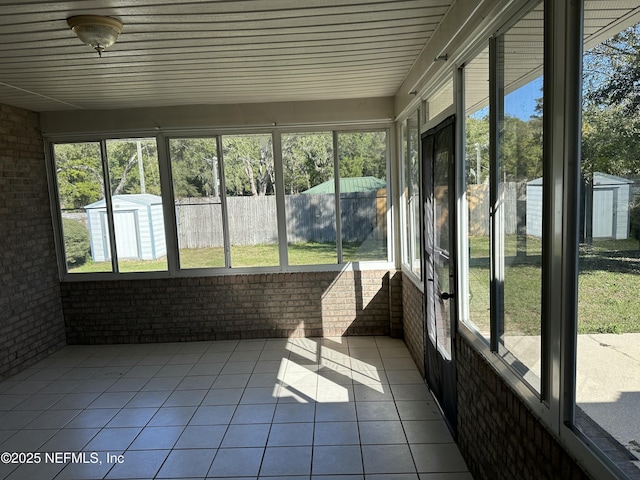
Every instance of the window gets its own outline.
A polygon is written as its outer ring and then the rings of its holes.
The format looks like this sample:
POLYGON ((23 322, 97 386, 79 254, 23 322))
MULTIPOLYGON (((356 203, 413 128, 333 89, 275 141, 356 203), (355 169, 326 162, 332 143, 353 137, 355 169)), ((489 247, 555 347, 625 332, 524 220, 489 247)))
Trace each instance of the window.
MULTIPOLYGON (((138 271, 167 270, 167 266, 163 208, 160 193, 160 184, 156 143, 155 139, 128 139, 126 140, 106 140, 106 146, 111 198, 111 216, 113 221, 119 272, 138 271)), ((107 205, 98 206, 94 205, 92 214, 95 218, 99 217, 102 224, 107 225, 107 205)), ((109 251, 109 236, 106 236, 106 251, 109 251)))
POLYGON ((464 101, 465 115, 464 119, 465 175, 465 189, 467 209, 466 221, 468 233, 463 239, 461 255, 468 255, 461 260, 466 264, 468 275, 462 275, 462 280, 467 282, 461 289, 466 292, 463 298, 468 298, 468 303, 461 306, 460 318, 488 341, 490 336, 490 242, 489 127, 489 50, 486 48, 464 67, 464 101))
POLYGON ((598 1, 585 1, 585 38, 583 64, 582 154, 581 164, 583 188, 579 206, 580 229, 578 292, 576 402, 575 422, 579 429, 630 478, 640 478, 640 462, 638 402, 640 398, 640 379, 637 362, 640 301, 640 132, 638 118, 638 56, 640 52, 640 24, 627 22, 603 34, 598 27, 601 12, 598 1))
POLYGON ((180 268, 192 268, 225 267, 225 257, 221 184, 220 179, 220 163, 218 157, 217 138, 182 138, 169 141, 178 242, 180 268))
POLYGON ((453 80, 450 76, 443 85, 431 95, 428 98, 426 102, 426 122, 431 121, 446 110, 453 105, 454 100, 453 89, 453 80))
POLYGON ((380 129, 337 132, 224 134, 220 135, 171 137, 159 142, 154 138, 113 139, 72 143, 51 142, 51 150, 62 223, 60 231, 67 273, 118 273, 168 271, 168 245, 176 245, 177 271, 213 268, 267 268, 285 270, 290 266, 317 265, 336 265, 348 262, 389 261, 388 193, 387 184, 388 145, 387 130, 380 129), (280 238, 286 227, 288 249, 280 248, 280 238), (274 134, 279 137, 280 152, 274 152, 274 134), (275 184, 283 185, 280 198, 275 184), (173 212, 165 210, 167 205, 173 205, 173 212), (160 164, 159 158, 167 160, 168 165, 160 164), (158 155, 158 144, 164 150, 158 155))
POLYGON ((277 217, 274 162, 273 154, 272 135, 231 135, 222 137, 222 148, 229 231, 231 267, 278 266, 279 261, 277 217))
POLYGON ((53 151, 57 181, 58 201, 61 213, 66 268, 69 273, 102 272, 111 272, 110 252, 107 247, 110 227, 104 216, 92 216, 92 205, 105 205, 105 184, 103 174, 100 143, 95 142, 90 143, 71 143, 54 145, 53 151))
POLYGON ((289 265, 329 264, 379 260, 387 260, 387 209, 387 131, 359 131, 355 132, 332 132, 290 133, 282 135, 282 151, 285 189, 285 205, 287 229, 289 265), (336 242, 340 231, 340 243, 336 242), (341 221, 337 223, 338 211, 341 221), (334 152, 334 142, 338 148, 334 152))
POLYGON ((543 8, 541 3, 502 34, 492 39, 492 49, 484 48, 464 66, 462 71, 464 116, 464 177, 460 186, 465 193, 461 217, 466 236, 459 240, 461 277, 459 286, 462 300, 459 313, 461 321, 485 341, 537 392, 541 391, 542 327, 542 174, 543 156, 542 129, 544 29, 543 8))
POLYGON ((420 192, 421 175, 419 151, 420 136, 419 121, 420 112, 416 110, 403 122, 401 135, 402 141, 401 161, 403 200, 403 217, 402 221, 403 231, 403 265, 419 279, 421 279, 422 261, 421 234, 421 215, 420 192))
POLYGON ((419 151, 419 131, 418 114, 416 113, 407 119, 407 157, 406 162, 407 176, 408 228, 408 233, 409 245, 408 254, 409 264, 412 272, 419 277, 421 276, 421 261, 422 257, 421 240, 421 228, 420 217, 421 213, 420 194, 419 188, 420 188, 421 177, 419 151))
POLYGON ((387 150, 386 131, 377 132, 340 132, 337 136, 339 171, 339 179, 342 244, 342 259, 346 262, 387 259, 387 150))
POLYGON ((497 79, 496 84, 497 154, 492 202, 494 206, 494 239, 493 243, 497 338, 502 352, 513 366, 536 390, 540 391, 541 325, 542 234, 541 220, 543 210, 542 197, 542 72, 544 45, 543 7, 539 5, 496 40, 497 79), (529 40, 522 42, 524 35, 529 40))
POLYGON ((116 272, 141 272, 167 269, 165 232, 156 144, 155 139, 110 140, 102 142, 55 144, 53 149, 58 189, 58 197, 63 225, 66 264, 68 273, 116 272))
POLYGON ((331 264, 338 263, 336 237, 336 215, 334 161, 333 136, 331 132, 282 134, 282 151, 285 192, 285 205, 288 245, 288 265, 331 264))

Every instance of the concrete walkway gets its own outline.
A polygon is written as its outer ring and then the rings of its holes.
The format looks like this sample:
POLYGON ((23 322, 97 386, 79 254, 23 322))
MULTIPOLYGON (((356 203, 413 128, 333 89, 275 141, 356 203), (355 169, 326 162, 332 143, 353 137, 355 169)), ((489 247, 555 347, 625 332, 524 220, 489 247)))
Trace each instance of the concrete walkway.
POLYGON ((631 334, 595 334, 578 336, 577 374, 577 402, 584 412, 609 433, 639 459, 636 465, 640 468, 640 333, 631 334))
MULTIPOLYGON (((628 333, 626 334, 592 334, 578 335, 577 354, 577 387, 576 398, 578 406, 596 423, 639 459, 635 463, 640 469, 640 333, 628 333)), ((541 367, 540 356, 541 340, 539 336, 511 336, 505 338, 505 342, 510 351, 530 369, 532 384, 538 383, 541 367)))

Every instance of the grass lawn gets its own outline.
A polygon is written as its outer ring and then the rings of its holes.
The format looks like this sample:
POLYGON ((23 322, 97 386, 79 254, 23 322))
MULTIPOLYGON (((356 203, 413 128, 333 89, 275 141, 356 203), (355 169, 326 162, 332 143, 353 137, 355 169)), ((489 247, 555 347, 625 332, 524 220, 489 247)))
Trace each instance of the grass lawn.
MULTIPOLYGON (((579 295, 578 308, 578 333, 621 333, 640 332, 640 253, 637 240, 608 240, 595 242, 591 247, 582 246, 580 253, 580 270, 578 280, 579 295)), ((516 335, 532 335, 540 333, 540 315, 539 304, 541 283, 540 282, 540 268, 527 262, 518 263, 512 256, 505 267, 505 333, 516 335)), ((486 237, 470 237, 471 260, 470 275, 470 318, 482 331, 489 331, 489 281, 488 242, 486 237)), ((529 255, 537 256, 542 252, 539 240, 528 239, 527 248, 529 255)), ((515 253, 515 239, 507 238, 505 250, 515 253)))
MULTIPOLYGON (((233 267, 244 267, 275 266, 279 265, 279 253, 277 244, 265 244, 249 246, 232 246, 231 251, 231 261, 233 267)), ((336 244, 310 243, 289 244, 289 265, 312 265, 337 264, 336 244)), ((182 268, 212 268, 225 266, 224 250, 221 246, 216 248, 184 249, 180 250, 180 261, 182 268)), ((371 243, 366 244, 352 243, 344 243, 343 248, 343 257, 345 261, 361 261, 386 260, 386 245, 371 243)), ((163 271, 167 269, 166 257, 154 261, 136 260, 123 260, 119 262, 119 271, 124 272, 138 272, 163 271)), ((89 262, 79 267, 70 269, 70 273, 84 273, 107 272, 111 271, 111 262, 89 262)))

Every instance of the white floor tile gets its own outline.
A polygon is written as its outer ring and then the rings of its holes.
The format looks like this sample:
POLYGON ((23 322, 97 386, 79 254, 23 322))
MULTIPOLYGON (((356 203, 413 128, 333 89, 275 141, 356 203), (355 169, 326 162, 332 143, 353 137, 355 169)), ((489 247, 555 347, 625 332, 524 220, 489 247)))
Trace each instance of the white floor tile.
POLYGON ((249 476, 257 476, 260 468, 264 452, 264 448, 228 448, 224 449, 219 449, 214 459, 208 474, 209 477, 219 478, 226 477, 249 476))
POLYGON ((361 450, 359 445, 343 445, 339 446, 313 446, 313 457, 312 472, 314 475, 335 474, 363 474, 363 468, 361 450))
POLYGON ((0 479, 38 478, 43 480, 180 478, 186 480, 229 477, 238 480, 471 480, 464 462, 430 394, 402 341, 385 337, 308 338, 104 346, 69 346, 0 385, 0 451, 96 452, 103 456, 122 454, 123 463, 28 466, 0 465, 0 479))
POLYGON ((370 474, 414 473, 416 473, 416 468, 408 445, 403 444, 401 445, 362 445, 362 452, 365 475, 370 474))
POLYGON ((174 450, 169 454, 157 475, 157 478, 173 478, 196 477, 204 477, 208 472, 216 452, 214 449, 189 449, 187 450, 174 450))
POLYGON ((298 446, 296 447, 268 447, 265 451, 260 472, 260 476, 274 476, 281 477, 293 475, 309 475, 311 471, 311 462, 312 446, 298 446))
POLYGON ((201 448, 210 449, 214 449, 219 447, 228 427, 227 425, 192 425, 186 427, 183 431, 174 448, 179 449, 201 448))

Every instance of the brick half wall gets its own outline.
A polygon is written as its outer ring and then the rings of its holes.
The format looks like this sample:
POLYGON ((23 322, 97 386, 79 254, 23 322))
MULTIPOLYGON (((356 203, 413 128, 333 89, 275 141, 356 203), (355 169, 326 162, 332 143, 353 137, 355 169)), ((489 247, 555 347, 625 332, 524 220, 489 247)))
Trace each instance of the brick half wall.
POLYGON ((501 378, 494 369, 462 336, 458 335, 456 343, 457 350, 458 400, 458 445, 475 480, 585 480, 589 478, 509 386, 501 378))
POLYGON ((260 274, 163 279, 80 282, 63 282, 61 286, 68 344, 80 344, 134 343, 304 336, 390 335, 391 314, 397 310, 390 301, 390 282, 396 272, 382 271, 345 271, 341 272, 323 272, 260 274))
POLYGON ((408 278, 403 273, 402 288, 403 326, 405 343, 423 378, 425 378, 424 331, 424 295, 416 285, 408 278))

